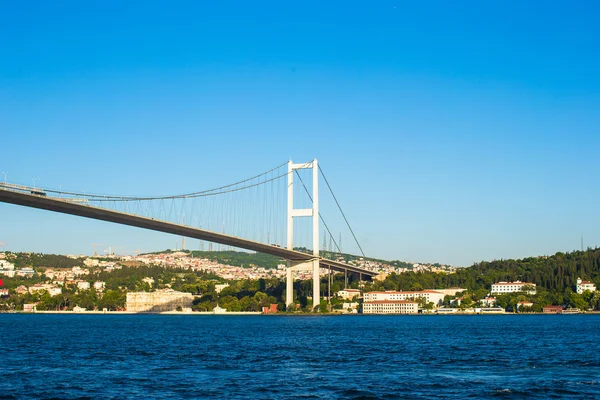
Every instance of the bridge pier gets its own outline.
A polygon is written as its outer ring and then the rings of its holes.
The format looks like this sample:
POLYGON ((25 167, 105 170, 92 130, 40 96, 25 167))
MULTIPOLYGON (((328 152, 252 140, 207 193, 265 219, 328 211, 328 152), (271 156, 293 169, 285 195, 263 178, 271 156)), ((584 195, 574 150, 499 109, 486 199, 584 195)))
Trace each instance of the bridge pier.
POLYGON ((296 271, 312 272, 313 278, 313 308, 318 306, 320 303, 320 271, 319 258, 307 261, 287 261, 286 278, 286 309, 294 302, 293 293, 293 272, 296 271))

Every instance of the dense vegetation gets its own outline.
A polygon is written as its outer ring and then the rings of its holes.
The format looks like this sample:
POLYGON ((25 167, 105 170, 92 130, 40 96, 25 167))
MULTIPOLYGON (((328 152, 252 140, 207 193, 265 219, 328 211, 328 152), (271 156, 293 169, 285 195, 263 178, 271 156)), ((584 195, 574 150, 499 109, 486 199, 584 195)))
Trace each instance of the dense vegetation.
POLYGON ((517 260, 501 260, 477 263, 468 268, 459 269, 454 274, 419 273, 391 274, 382 282, 374 282, 366 287, 371 290, 416 290, 440 288, 460 287, 468 290, 467 299, 480 300, 488 294, 492 284, 501 281, 519 281, 535 283, 537 287, 537 295, 516 294, 507 296, 498 296, 498 305, 510 308, 518 301, 531 300, 536 311, 545 305, 554 304, 583 308, 600 309, 600 292, 578 295, 575 291, 577 277, 592 281, 600 288, 600 249, 596 248, 585 251, 577 251, 569 253, 557 253, 553 256, 533 257, 517 260))
POLYGON ((390 289, 409 290, 416 285, 426 288, 438 288, 461 287, 472 290, 490 288, 492 283, 503 281, 521 281, 535 283, 538 287, 549 291, 564 292, 568 289, 574 289, 578 277, 589 280, 600 286, 600 249, 596 248, 581 252, 560 253, 547 257, 533 257, 520 260, 502 260, 487 262, 481 262, 467 268, 458 269, 456 273, 449 274, 439 273, 418 273, 392 274, 383 284, 390 289))
POLYGON ((235 251, 192 251, 190 256, 195 257, 208 259, 222 264, 248 268, 253 266, 257 267, 261 267, 269 269, 273 269, 277 268, 277 265, 284 263, 280 257, 270 255, 261 253, 254 253, 235 251))
MULTIPOLYGON (((212 274, 152 265, 124 266, 109 272, 94 270, 81 278, 91 283, 98 281, 105 281, 105 289, 102 295, 94 290, 78 290, 74 287, 66 287, 61 295, 52 297, 45 293, 15 295, 14 288, 23 283, 27 286, 47 280, 40 274, 46 267, 63 268, 70 266, 81 265, 81 261, 61 256, 37 254, 10 254, 10 259, 20 266, 33 266, 38 273, 34 278, 4 278, 4 287, 11 289, 11 295, 4 305, 4 309, 21 309, 23 304, 39 302, 38 309, 71 309, 77 305, 81 307, 115 310, 124 309, 126 291, 148 291, 166 288, 192 293, 195 297, 193 308, 200 311, 209 311, 218 305, 231 311, 259 311, 261 307, 276 302, 280 310, 284 310, 285 282, 276 278, 253 280, 227 281, 228 287, 217 293, 215 285, 226 281, 212 274), (147 277, 153 278, 153 282, 142 282, 147 277)), ((418 290, 457 287, 465 288, 460 307, 470 307, 488 295, 492 283, 517 280, 536 283, 537 294, 517 293, 496 296, 498 305, 509 310, 516 310, 518 302, 531 301, 534 307, 518 311, 540 311, 545 305, 554 304, 583 309, 600 309, 600 292, 577 294, 575 290, 577 277, 592 281, 600 288, 600 249, 595 248, 571 253, 560 253, 547 257, 535 257, 518 260, 502 260, 479 263, 451 274, 430 272, 391 274, 383 281, 361 283, 352 276, 349 280, 349 286, 355 288, 364 285, 364 290, 418 290)), ((240 252, 194 252, 193 256, 211 258, 226 264, 242 266, 261 264, 280 263, 279 258, 240 252)), ((312 308, 312 281, 294 281, 294 304, 306 312, 312 308)), ((330 284, 332 294, 345 287, 344 274, 335 274, 330 284)), ((329 281, 323 276, 321 298, 327 297, 329 281)), ((342 308, 342 301, 334 298, 331 302, 332 309, 342 308)), ((321 310, 327 310, 327 302, 323 301, 319 306, 321 310)), ((451 305, 452 298, 446 297, 445 303, 451 305)))
POLYGON ((67 268, 71 268, 75 266, 83 266, 83 262, 82 259, 72 258, 62 255, 35 253, 16 253, 6 252, 6 258, 15 265, 16 268, 30 267, 67 268))

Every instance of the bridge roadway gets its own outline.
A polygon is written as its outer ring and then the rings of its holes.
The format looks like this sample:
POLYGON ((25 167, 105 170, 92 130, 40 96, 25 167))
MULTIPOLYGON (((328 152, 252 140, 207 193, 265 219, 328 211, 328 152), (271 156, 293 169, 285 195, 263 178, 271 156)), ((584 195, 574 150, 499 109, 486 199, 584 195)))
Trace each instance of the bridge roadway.
MULTIPOLYGON (((306 261, 314 259, 313 255, 269 244, 262 243, 233 236, 140 216, 77 203, 72 199, 51 197, 44 194, 43 189, 28 188, 39 195, 24 191, 25 187, 17 189, 10 189, 1 184, 0 189, 0 202, 18 205, 100 220, 188 237, 273 255, 292 261, 306 261)), ((320 266, 331 270, 359 274, 363 277, 372 277, 378 274, 369 270, 336 261, 320 258, 320 266)))

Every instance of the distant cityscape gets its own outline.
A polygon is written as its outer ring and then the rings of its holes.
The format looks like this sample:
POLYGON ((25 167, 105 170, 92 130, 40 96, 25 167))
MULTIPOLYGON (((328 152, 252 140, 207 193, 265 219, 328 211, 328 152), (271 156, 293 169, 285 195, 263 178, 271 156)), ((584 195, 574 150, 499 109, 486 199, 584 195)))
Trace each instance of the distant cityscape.
MULTIPOLYGON (((193 257, 190 252, 185 252, 177 251, 137 255, 118 256, 118 255, 103 256, 65 255, 69 258, 83 260, 83 264, 87 267, 100 269, 109 272, 118 267, 121 263, 133 262, 148 265, 159 265, 169 268, 188 269, 192 271, 210 272, 226 280, 247 279, 285 278, 285 263, 278 264, 276 268, 269 268, 252 264, 243 267, 226 264, 205 258, 193 257)), ((416 272, 455 273, 457 266, 423 263, 403 263, 408 266, 401 267, 393 265, 392 262, 378 261, 356 257, 347 262, 349 264, 380 273, 380 279, 391 273, 401 274, 410 271, 416 272)), ((5 253, 0 253, 0 274, 9 277, 19 276, 28 278, 34 274, 34 270, 30 267, 16 269, 6 258, 5 253)), ((56 276, 56 280, 72 280, 83 273, 81 269, 69 272, 62 271, 56 276)), ((306 273, 298 273, 297 278, 302 279, 309 279, 313 275, 306 273)), ((337 261, 345 261, 345 257, 339 256, 337 261)), ((50 271, 50 278, 54 278, 54 272, 50 271)))
MULTIPOLYGON (((276 289, 285 280, 286 266, 283 262, 271 267, 250 263, 244 266, 230 265, 223 261, 236 256, 252 259, 252 253, 212 252, 203 257, 189 251, 166 251, 134 256, 94 256, 67 255, 63 256, 0 252, 0 284, 0 309, 7 311, 40 312, 125 312, 273 313, 291 310, 281 302, 281 292, 276 289), (251 291, 240 286, 240 282, 266 282, 271 282, 271 292, 251 291), (148 270, 144 272, 147 276, 135 275, 145 268, 155 268, 154 277, 148 270), (120 281, 112 279, 120 272, 120 281), (223 259, 218 261, 207 257, 223 259)), ((341 260, 379 273, 371 282, 353 280, 348 284, 339 280, 326 292, 327 302, 321 311, 346 313, 382 314, 452 314, 456 313, 477 314, 481 313, 532 312, 536 307, 538 291, 535 282, 497 281, 485 292, 459 287, 438 287, 424 288, 414 285, 413 290, 383 290, 393 277, 411 273, 415 276, 445 276, 457 273, 458 269, 452 266, 415 263, 401 267, 390 262, 378 261, 339 255, 341 260), (511 298, 512 306, 507 306, 507 298, 511 298)), ((595 282, 578 278, 573 289, 578 296, 593 299, 598 297, 595 282)), ((538 305, 536 311, 546 313, 579 313, 589 307, 554 304, 538 305)), ((312 278, 309 273, 298 272, 296 277, 300 282, 312 278)), ((300 302, 293 305, 293 310, 312 310, 300 302)), ((328 271, 321 269, 322 277, 328 277, 328 271)), ((310 295, 305 295, 305 301, 310 302, 310 295)))

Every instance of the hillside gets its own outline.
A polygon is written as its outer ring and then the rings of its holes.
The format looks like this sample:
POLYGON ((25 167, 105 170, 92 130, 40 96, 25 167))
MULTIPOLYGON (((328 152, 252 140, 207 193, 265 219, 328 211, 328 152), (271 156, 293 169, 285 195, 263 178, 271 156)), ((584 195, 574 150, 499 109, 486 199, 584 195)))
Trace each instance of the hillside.
POLYGON ((242 267, 249 267, 254 266, 269 269, 277 268, 277 265, 284 263, 280 257, 270 255, 261 253, 252 253, 236 251, 190 251, 192 257, 203 258, 215 261, 221 264, 242 267))
POLYGON ((532 257, 515 260, 500 260, 477 263, 470 267, 459 269, 454 274, 418 273, 410 272, 402 274, 391 274, 382 282, 375 282, 369 285, 369 290, 414 290, 457 287, 468 289, 466 297, 474 301, 480 300, 488 294, 492 283, 517 280, 534 283, 537 287, 537 293, 533 295, 516 294, 498 296, 497 304, 503 307, 509 307, 518 301, 527 300, 534 302, 534 311, 541 311, 541 307, 548 304, 557 304, 581 308, 600 309, 600 292, 578 295, 575 291, 577 278, 592 281, 600 288, 600 248, 568 253, 557 253, 551 256, 532 257))
POLYGON ((595 282, 600 288, 600 248, 568 253, 557 253, 551 256, 532 257, 516 260, 500 260, 477 263, 470 267, 457 270, 455 274, 406 274, 406 278, 400 278, 398 282, 404 286, 417 282, 427 287, 462 287, 472 290, 476 290, 484 288, 490 288, 491 284, 500 281, 513 281, 518 280, 535 283, 539 287, 551 292, 564 292, 568 289, 574 290, 577 277, 595 282))
POLYGON ((75 266, 83 266, 83 262, 82 259, 76 258, 72 258, 62 255, 35 253, 17 253, 5 252, 6 259, 14 264, 16 268, 30 267, 35 268, 39 267, 56 268, 71 268, 75 266))
MULTIPOLYGON (((279 257, 261 253, 256 253, 240 251, 217 251, 177 250, 189 254, 193 257, 203 258, 218 262, 222 264, 243 267, 249 267, 254 266, 268 269, 275 268, 280 264, 285 262, 279 257)), ((395 260, 391 261, 354 255, 353 254, 321 251, 321 255, 326 258, 333 259, 337 259, 341 258, 346 262, 361 260, 369 261, 400 268, 413 269, 413 263, 395 260)), ((144 253, 149 254, 174 253, 173 250, 158 251, 160 252, 144 253)), ((295 250, 306 252, 311 252, 305 248, 295 248, 295 250)), ((440 264, 432 264, 436 267, 440 264)))

